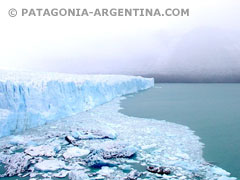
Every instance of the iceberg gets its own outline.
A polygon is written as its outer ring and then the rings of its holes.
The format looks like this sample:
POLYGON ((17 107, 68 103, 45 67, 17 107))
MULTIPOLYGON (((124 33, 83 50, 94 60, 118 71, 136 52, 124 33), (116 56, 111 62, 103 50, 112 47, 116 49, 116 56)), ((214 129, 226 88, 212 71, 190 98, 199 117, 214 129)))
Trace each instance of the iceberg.
POLYGON ((137 76, 115 75, 77 75, 58 73, 34 72, 0 70, 0 137, 5 136, 24 131, 24 130, 42 125, 52 121, 74 115, 80 112, 86 111, 110 101, 115 98, 124 95, 137 92, 154 86, 154 82, 153 78, 144 78, 137 76))

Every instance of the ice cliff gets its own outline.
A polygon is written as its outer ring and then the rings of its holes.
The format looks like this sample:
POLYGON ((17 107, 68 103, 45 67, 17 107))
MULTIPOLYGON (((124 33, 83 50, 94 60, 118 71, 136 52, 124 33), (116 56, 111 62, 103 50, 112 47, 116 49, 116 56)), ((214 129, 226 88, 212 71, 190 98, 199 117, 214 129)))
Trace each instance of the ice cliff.
POLYGON ((0 70, 0 137, 23 131, 23 130, 45 124, 45 123, 76 114, 80 112, 85 111, 102 104, 110 101, 115 98, 126 94, 133 93, 152 87, 154 84, 154 80, 150 78, 145 78, 132 76, 118 75, 75 75, 55 73, 25 72, 0 70))

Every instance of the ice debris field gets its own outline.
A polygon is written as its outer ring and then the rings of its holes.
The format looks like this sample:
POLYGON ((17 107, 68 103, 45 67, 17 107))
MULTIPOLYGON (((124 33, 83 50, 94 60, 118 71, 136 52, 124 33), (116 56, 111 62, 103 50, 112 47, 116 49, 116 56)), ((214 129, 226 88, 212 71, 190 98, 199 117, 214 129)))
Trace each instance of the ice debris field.
POLYGON ((228 172, 205 161, 202 156, 202 149, 203 145, 188 127, 168 122, 127 116, 119 113, 121 96, 149 88, 154 85, 153 79, 130 76, 98 75, 89 76, 71 75, 52 73, 37 73, 0 71, 0 80, 1 136, 5 136, 0 139, 0 175, 3 179, 36 180, 43 179, 47 180, 54 179, 89 180, 99 179, 128 180, 144 179, 187 180, 234 180, 228 172))

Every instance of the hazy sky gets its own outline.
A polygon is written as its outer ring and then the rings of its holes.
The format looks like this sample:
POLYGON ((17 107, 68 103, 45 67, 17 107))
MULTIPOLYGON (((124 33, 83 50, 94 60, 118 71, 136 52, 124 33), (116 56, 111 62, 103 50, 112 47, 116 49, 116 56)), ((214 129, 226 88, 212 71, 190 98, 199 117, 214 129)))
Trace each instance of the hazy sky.
POLYGON ((169 0, 144 1, 136 0, 129 1, 125 0, 117 1, 110 0, 84 1, 70 1, 48 0, 34 1, 30 0, 14 1, 10 0, 0 2, 0 68, 20 69, 80 73, 117 73, 145 71, 151 73, 153 70, 157 72, 156 63, 160 67, 165 67, 171 57, 177 43, 186 34, 199 27, 208 27, 239 31, 240 29, 240 2, 237 0, 210 0, 206 1, 180 0, 173 1, 169 0), (157 8, 161 9, 170 8, 190 8, 190 17, 81 17, 21 17, 18 15, 15 17, 9 17, 8 10, 14 8, 20 11, 21 8, 64 8, 70 8, 157 8))

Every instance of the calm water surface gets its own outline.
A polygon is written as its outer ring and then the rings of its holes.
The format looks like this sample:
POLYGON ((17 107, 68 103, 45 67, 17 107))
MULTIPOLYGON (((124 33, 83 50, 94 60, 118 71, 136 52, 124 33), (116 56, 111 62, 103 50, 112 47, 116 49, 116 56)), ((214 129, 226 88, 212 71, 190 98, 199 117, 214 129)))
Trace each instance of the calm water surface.
POLYGON ((240 178, 240 84, 193 84, 195 83, 187 84, 182 83, 176 84, 167 84, 155 84, 155 87, 146 91, 133 95, 122 101, 121 105, 124 109, 120 111, 127 115, 132 116, 158 119, 185 125, 195 131, 195 134, 201 137, 201 141, 205 144, 204 153, 204 158, 208 161, 219 166, 228 171, 234 176, 240 178))

